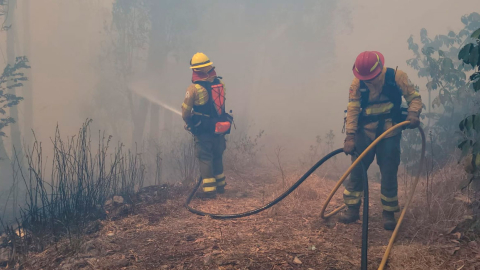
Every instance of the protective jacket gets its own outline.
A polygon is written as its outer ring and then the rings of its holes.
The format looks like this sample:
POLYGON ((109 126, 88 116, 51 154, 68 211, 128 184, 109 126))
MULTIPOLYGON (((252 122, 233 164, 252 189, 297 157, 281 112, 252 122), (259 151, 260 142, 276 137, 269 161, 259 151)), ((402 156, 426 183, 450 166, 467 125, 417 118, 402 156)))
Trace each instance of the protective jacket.
POLYGON ((225 84, 221 81, 221 77, 215 75, 204 79, 197 79, 188 87, 185 99, 182 105, 182 117, 194 135, 197 135, 205 133, 212 134, 228 134, 230 131, 230 123, 232 120, 231 116, 225 112, 225 95, 226 91, 225 84), (226 128, 222 130, 222 123, 227 124, 226 128))
MULTIPOLYGON (((363 128, 367 136, 372 139, 376 137, 378 129, 379 121, 361 121, 362 119, 371 119, 377 116, 386 115, 391 115, 394 104, 389 96, 381 92, 384 88, 387 70, 385 66, 380 75, 371 81, 366 81, 362 82, 356 78, 352 82, 349 92, 349 102, 347 108, 346 130, 347 134, 355 134, 361 128, 363 128), (369 91, 367 104, 362 107, 362 102, 361 85, 365 85, 369 91)), ((408 112, 414 112, 420 115, 422 108, 422 102, 420 94, 416 91, 413 84, 408 78, 407 74, 400 70, 396 70, 394 77, 396 84, 407 103, 408 107, 408 112)), ((383 126, 381 133, 392 126, 394 121, 390 116, 383 120, 383 126)), ((387 138, 396 135, 402 131, 395 131, 387 136, 387 138)))

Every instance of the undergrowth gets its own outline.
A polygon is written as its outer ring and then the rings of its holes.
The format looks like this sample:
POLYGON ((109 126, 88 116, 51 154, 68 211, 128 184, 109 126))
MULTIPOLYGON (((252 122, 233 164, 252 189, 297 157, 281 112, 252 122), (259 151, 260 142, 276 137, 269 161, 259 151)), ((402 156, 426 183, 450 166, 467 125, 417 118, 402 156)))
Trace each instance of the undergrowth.
POLYGON ((121 195, 127 202, 131 202, 132 197, 138 189, 143 186, 145 169, 141 155, 134 152, 124 150, 123 144, 119 144, 115 149, 110 149, 111 137, 106 137, 100 132, 97 147, 92 143, 89 125, 92 120, 88 120, 82 127, 77 135, 63 140, 58 127, 52 140, 53 158, 49 168, 50 173, 47 173, 42 143, 35 141, 32 148, 24 154, 28 165, 26 170, 19 165, 15 180, 16 184, 25 186, 26 192, 23 205, 20 209, 20 214, 15 225, 0 222, 7 237, 3 245, 11 249, 11 261, 27 258, 29 252, 40 252, 49 245, 66 237, 72 246, 76 245, 91 221, 104 218, 106 213, 103 208, 105 201, 115 195, 121 195))

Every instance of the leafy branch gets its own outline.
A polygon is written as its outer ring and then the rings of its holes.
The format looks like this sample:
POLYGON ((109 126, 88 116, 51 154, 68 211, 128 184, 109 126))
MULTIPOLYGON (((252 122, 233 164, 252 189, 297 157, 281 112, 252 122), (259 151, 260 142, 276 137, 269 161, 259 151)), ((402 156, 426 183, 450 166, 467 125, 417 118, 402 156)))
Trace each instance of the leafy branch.
POLYGON ((28 59, 24 56, 22 57, 17 57, 14 65, 8 64, 5 68, 0 78, 0 137, 6 136, 2 129, 10 124, 16 123, 14 118, 7 116, 5 116, 8 108, 18 105, 23 98, 17 96, 13 94, 9 94, 7 90, 23 86, 23 81, 27 81, 27 77, 19 71, 30 67, 28 64, 28 59))

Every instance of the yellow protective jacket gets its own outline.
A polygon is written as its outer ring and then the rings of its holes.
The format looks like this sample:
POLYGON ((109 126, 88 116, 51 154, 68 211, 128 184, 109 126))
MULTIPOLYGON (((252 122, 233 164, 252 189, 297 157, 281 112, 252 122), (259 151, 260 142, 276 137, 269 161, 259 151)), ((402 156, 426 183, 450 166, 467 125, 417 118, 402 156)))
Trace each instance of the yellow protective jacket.
MULTIPOLYGON (((200 106, 205 104, 209 101, 209 96, 207 91, 204 87, 199 84, 192 83, 187 89, 184 101, 182 104, 182 118, 188 125, 193 115, 193 111, 192 110, 194 106, 200 106)), ((226 97, 226 88, 224 82, 220 80, 224 88, 225 95, 226 97)), ((211 77, 206 79, 212 83, 215 77, 211 77)))
MULTIPOLYGON (((352 83, 349 90, 349 102, 347 108, 346 130, 347 134, 355 134, 359 129, 358 124, 358 120, 361 113, 366 116, 371 115, 379 115, 389 113, 393 107, 393 103, 390 102, 368 105, 362 113, 361 110, 361 94, 359 90, 360 86, 360 80, 355 78, 352 83)), ((413 84, 408 78, 407 74, 400 70, 396 70, 395 80, 403 95, 408 105, 408 111, 417 113, 419 115, 422 109, 422 102, 420 94, 415 89, 413 84)), ((365 82, 365 83, 369 90, 369 102, 387 101, 389 99, 386 96, 381 94, 385 80, 385 76, 387 68, 384 67, 381 74, 371 82, 365 82)), ((363 128, 367 136, 371 138, 372 140, 375 139, 378 122, 373 122, 365 125, 363 128)), ((384 131, 392 126, 392 119, 385 119, 384 131)), ((386 137, 391 137, 397 135, 401 130, 397 130, 386 137)))

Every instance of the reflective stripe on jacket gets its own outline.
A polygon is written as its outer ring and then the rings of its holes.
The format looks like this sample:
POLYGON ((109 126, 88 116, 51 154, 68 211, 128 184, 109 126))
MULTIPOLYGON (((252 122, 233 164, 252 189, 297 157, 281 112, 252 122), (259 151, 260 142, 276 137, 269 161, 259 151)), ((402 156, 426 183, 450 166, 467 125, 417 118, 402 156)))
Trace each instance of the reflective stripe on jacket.
MULTIPOLYGON (((365 83, 370 91, 369 98, 369 102, 376 103, 379 104, 371 104, 362 113, 366 115, 377 115, 389 113, 393 107, 393 103, 389 102, 387 97, 381 94, 385 79, 386 67, 384 67, 381 74, 371 82, 365 82, 365 83), (387 101, 384 103, 380 103, 378 102, 387 101)), ((350 86, 349 95, 349 102, 347 108, 347 112, 346 133, 356 133, 359 128, 358 125, 358 120, 361 110, 361 102, 360 83, 359 79, 355 78, 350 86)), ((422 109, 422 102, 420 94, 415 89, 414 85, 408 78, 407 74, 401 70, 397 70, 396 73, 395 80, 403 95, 408 105, 408 111, 420 114, 422 109)), ((363 128, 370 138, 375 138, 378 122, 367 123, 363 128)), ((385 122, 384 130, 386 130, 392 126, 392 119, 386 119, 385 122)), ((399 133, 401 130, 397 130, 386 137, 391 137, 399 133)))
MULTIPOLYGON (((207 90, 202 86, 198 84, 191 84, 187 89, 184 101, 182 104, 182 117, 187 124, 193 115, 192 110, 194 106, 200 106, 205 104, 209 101, 209 96, 207 90)), ((225 85, 221 79, 220 82, 224 86, 225 96, 226 94, 226 90, 225 85)))

